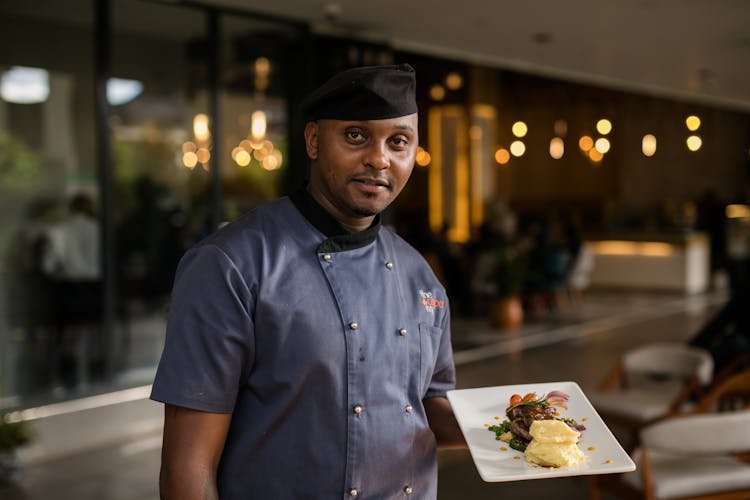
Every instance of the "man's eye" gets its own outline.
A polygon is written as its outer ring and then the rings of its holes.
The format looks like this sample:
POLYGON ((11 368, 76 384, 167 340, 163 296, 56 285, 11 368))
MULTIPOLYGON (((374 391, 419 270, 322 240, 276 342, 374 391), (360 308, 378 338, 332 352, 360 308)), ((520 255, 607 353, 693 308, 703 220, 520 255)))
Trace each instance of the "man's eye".
POLYGON ((362 139, 363 135, 360 131, 356 130, 351 130, 346 132, 346 135, 347 139, 354 141, 358 141, 362 139))
POLYGON ((395 146, 402 147, 406 146, 408 144, 408 140, 405 137, 399 136, 392 138, 391 141, 395 146))

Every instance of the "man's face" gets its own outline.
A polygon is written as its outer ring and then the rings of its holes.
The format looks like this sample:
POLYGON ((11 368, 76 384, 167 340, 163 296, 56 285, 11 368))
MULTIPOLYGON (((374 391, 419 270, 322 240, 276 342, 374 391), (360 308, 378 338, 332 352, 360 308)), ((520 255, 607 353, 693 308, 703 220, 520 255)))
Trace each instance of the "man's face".
POLYGON ((345 226, 358 226, 362 219, 369 220, 386 208, 397 196, 406 184, 413 168, 418 142, 418 121, 416 113, 402 117, 381 120, 359 121, 320 120, 308 123, 305 132, 307 152, 312 161, 309 189, 315 199, 345 226))

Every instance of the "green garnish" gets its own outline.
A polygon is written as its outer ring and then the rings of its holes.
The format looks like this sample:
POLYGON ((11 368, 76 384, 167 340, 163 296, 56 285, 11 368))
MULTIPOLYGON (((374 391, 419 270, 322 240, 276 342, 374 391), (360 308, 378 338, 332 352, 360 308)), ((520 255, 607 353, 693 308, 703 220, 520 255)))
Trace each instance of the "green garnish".
POLYGON ((514 438, 512 438, 508 443, 511 448, 520 451, 524 452, 527 446, 527 445, 519 441, 514 438))
POLYGON ((506 420, 501 423, 502 424, 496 425, 492 425, 488 427, 488 430, 495 433, 496 437, 496 440, 500 440, 500 436, 510 431, 510 421, 506 420))

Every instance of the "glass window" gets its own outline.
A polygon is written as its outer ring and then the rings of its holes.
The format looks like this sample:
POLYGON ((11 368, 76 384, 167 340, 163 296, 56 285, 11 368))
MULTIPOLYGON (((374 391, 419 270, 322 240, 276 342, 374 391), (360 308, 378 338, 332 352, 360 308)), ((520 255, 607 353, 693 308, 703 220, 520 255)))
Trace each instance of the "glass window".
POLYGON ((132 0, 114 0, 112 14, 113 24, 111 78, 108 83, 108 99, 111 105, 112 151, 114 168, 115 254, 117 274, 117 326, 110 344, 115 365, 115 385, 150 384, 163 346, 167 303, 178 261, 187 248, 210 232, 211 178, 209 119, 206 66, 207 47, 205 14, 201 10, 132 0))
POLYGON ((217 14, 217 46, 212 41, 206 9, 137 0, 110 0, 111 30, 107 90, 111 136, 101 137, 96 131, 93 7, 91 0, 73 0, 63 3, 29 0, 0 8, 0 226, 0 395, 2 407, 27 406, 151 382, 163 347, 169 296, 178 262, 185 250, 214 230, 218 220, 229 220, 281 193, 280 183, 288 168, 287 95, 289 90, 284 57, 298 44, 296 28, 237 15, 217 14), (111 141, 112 212, 102 217, 97 141, 111 141), (104 304, 111 299, 115 305, 115 328, 104 327, 104 304), (111 257, 115 264, 114 283, 103 283, 102 270, 111 257), (113 255, 100 255, 105 236, 113 234, 113 255), (213 46, 218 47, 218 73, 212 75, 213 46), (100 221, 112 221, 112 227, 102 227, 100 221))
POLYGON ((288 143, 287 88, 288 77, 285 73, 284 52, 294 41, 296 34, 292 29, 273 23, 259 21, 245 17, 225 15, 221 17, 221 55, 220 106, 222 147, 216 150, 222 177, 222 192, 224 216, 229 220, 262 203, 278 197, 281 177, 289 167, 288 143))
POLYGON ((100 201, 95 156, 94 131, 93 44, 91 1, 81 0, 59 3, 30 0, 5 4, 0 20, 0 150, 0 394, 6 406, 55 397, 95 373, 101 373, 101 354, 97 349, 101 339, 101 308, 99 251, 100 243, 97 210, 100 201))

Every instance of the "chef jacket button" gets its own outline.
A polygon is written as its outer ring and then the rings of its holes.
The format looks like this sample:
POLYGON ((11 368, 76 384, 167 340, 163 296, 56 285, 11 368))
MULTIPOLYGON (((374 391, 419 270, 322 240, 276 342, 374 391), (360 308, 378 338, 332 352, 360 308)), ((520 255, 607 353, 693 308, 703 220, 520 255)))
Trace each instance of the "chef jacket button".
POLYGON ((414 408, 410 405, 407 405, 405 408, 405 412, 407 413, 411 413, 413 409, 414 408))
POLYGON ((352 497, 356 497, 359 493, 359 492, 356 488, 352 488, 351 490, 350 488, 349 495, 352 497))
POLYGON ((351 330, 357 330, 358 328, 358 323, 354 322, 352 322, 348 325, 351 330))
POLYGON ((329 253, 323 255, 323 260, 327 261, 331 261, 332 259, 332 258, 331 254, 327 254, 329 253))
POLYGON ((394 266, 392 262, 386 262, 385 265, 386 268, 390 270, 391 268, 392 270, 394 266))
POLYGON ((362 406, 359 405, 355 405, 353 409, 353 413, 357 414, 357 415, 361 414, 363 410, 362 406))
POLYGON ((399 334, 402 336, 406 336, 407 334, 407 329, 405 328, 400 328, 399 330, 399 334))
POLYGON ((413 493, 413 489, 409 486, 406 486, 404 489, 404 493, 407 495, 411 495, 413 493))

